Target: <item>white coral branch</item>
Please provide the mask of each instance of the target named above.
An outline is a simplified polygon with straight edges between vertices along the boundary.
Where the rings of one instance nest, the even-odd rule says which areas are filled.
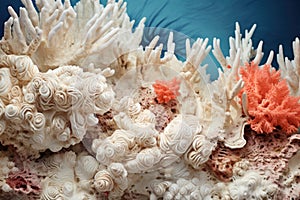
[[[293,47],[294,60],[289,60],[288,57],[284,57],[283,47],[281,44],[279,47],[279,52],[277,55],[277,62],[278,62],[281,73],[282,78],[286,79],[287,82],[290,90],[291,95],[296,96],[300,96],[300,89],[299,91],[300,85],[300,78],[299,80],[300,72],[300,43],[299,38],[296,38],[292,45]]]
[[[225,57],[223,53],[222,52],[220,45],[220,40],[215,38],[214,37],[213,43],[213,47],[214,49],[212,51],[215,57],[218,61],[221,66],[223,71],[227,72],[229,67],[230,69],[237,61],[237,59],[239,59],[239,63],[243,65],[243,64],[248,63],[252,60],[255,64],[259,64],[264,54],[262,51],[263,42],[261,40],[256,50],[254,48],[252,44],[252,40],[251,38],[255,30],[256,26],[256,24],[255,24],[251,27],[250,31],[246,30],[245,31],[245,36],[243,39],[240,31],[240,27],[238,23],[236,23],[235,38],[231,37],[229,39],[229,45],[230,47],[229,52],[229,56]],[[269,64],[272,62],[274,52],[270,52],[270,54],[266,63]]]

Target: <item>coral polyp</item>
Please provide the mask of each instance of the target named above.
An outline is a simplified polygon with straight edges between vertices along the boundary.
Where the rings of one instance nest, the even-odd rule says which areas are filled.
[[[294,60],[284,59],[282,46],[277,57],[281,72],[271,68],[274,53],[270,52],[267,62],[262,64],[262,42],[254,49],[251,40],[256,24],[242,36],[239,24],[236,23],[235,37],[229,39],[229,55],[225,57],[220,46],[220,40],[215,38],[211,47],[207,39],[198,39],[193,43],[186,39],[186,61],[176,57],[172,31],[164,49],[157,36],[146,46],[140,46],[144,30],[145,17],[135,27],[126,12],[126,2],[109,0],[106,7],[95,0],[81,0],[73,8],[69,0],[63,2],[59,0],[39,1],[22,0],[25,8],[20,8],[19,16],[11,7],[7,8],[11,16],[4,25],[4,34],[0,43],[0,199],[40,199],[44,200],[65,199],[75,200],[94,199],[195,199],[300,199],[299,176],[300,137],[297,131],[300,124],[299,88],[300,74],[300,43],[298,38],[293,42]],[[219,64],[219,78],[211,81],[206,70],[209,65],[203,63],[213,47],[212,52]]]

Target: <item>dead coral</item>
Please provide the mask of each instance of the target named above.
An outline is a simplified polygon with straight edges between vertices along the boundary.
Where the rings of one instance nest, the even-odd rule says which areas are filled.
[[[19,192],[26,194],[30,194],[31,193],[35,194],[39,194],[41,190],[40,181],[38,177],[34,174],[26,170],[24,171],[16,172],[9,174],[8,179],[7,177],[6,182],[14,191]]]
[[[233,167],[236,162],[240,160],[240,157],[236,154],[232,153],[236,151],[224,146],[224,145],[219,144],[215,151],[213,151],[212,155],[211,155],[209,160],[206,162],[207,166],[214,175],[220,180],[224,182],[228,182],[232,180],[231,179],[233,175]]]

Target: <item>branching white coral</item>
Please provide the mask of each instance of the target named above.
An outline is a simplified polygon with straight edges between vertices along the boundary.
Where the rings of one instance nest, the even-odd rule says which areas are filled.
[[[132,33],[134,21],[130,21],[126,11],[126,3],[109,0],[105,7],[95,0],[81,0],[73,8],[68,0],[36,0],[37,11],[31,0],[21,0],[26,8],[20,8],[19,16],[10,6],[8,10],[11,16],[5,24],[4,36],[0,42],[0,149],[9,148],[16,157],[13,163],[5,153],[1,153],[0,158],[4,163],[0,175],[0,186],[3,192],[19,192],[23,188],[11,187],[15,177],[22,178],[22,173],[35,173],[35,180],[43,186],[36,189],[40,199],[196,199],[217,199],[274,198],[277,187],[256,171],[248,171],[247,155],[234,155],[232,160],[226,153],[236,153],[236,148],[245,147],[244,130],[247,114],[247,95],[242,95],[242,100],[237,97],[244,84],[239,76],[239,67],[249,61],[258,65],[262,58],[262,41],[254,51],[251,39],[255,26],[242,38],[239,25],[236,24],[235,38],[229,38],[230,47],[229,56],[225,58],[220,48],[220,40],[213,39],[213,52],[220,64],[219,77],[216,81],[210,82],[206,69],[209,65],[203,65],[204,60],[211,50],[207,39],[198,39],[192,44],[186,39],[186,61],[182,62],[176,58],[172,31],[169,35],[166,53],[162,56],[163,44],[158,44],[159,36],[154,37],[147,47],[139,46],[142,37],[145,19],[143,18]],[[277,59],[284,72],[283,76],[287,78],[294,95],[298,94],[299,42],[297,38],[293,45],[295,57],[295,61],[283,60],[282,47]],[[290,162],[289,178],[283,184],[294,187],[298,166],[295,162],[299,156],[299,152]],[[225,164],[215,168],[210,163],[220,148],[227,148],[219,159],[225,159]],[[226,183],[216,175],[222,167],[226,168],[229,176]],[[23,171],[18,171],[14,164],[23,165]],[[273,55],[271,51],[267,64],[272,63]],[[159,97],[169,96],[173,98],[161,101]],[[244,160],[234,164],[244,156]],[[294,153],[298,146],[294,145]]]
[[[236,23],[235,38],[230,37],[229,40],[230,47],[229,56],[225,58],[220,47],[220,40],[214,38],[213,44],[214,48],[213,53],[216,58],[221,65],[221,69],[219,69],[219,77],[210,86],[210,91],[212,91],[212,112],[213,114],[212,119],[221,119],[211,125],[213,130],[218,130],[225,145],[231,148],[241,148],[246,144],[246,140],[244,138],[244,129],[246,118],[242,116],[243,114],[248,115],[247,106],[247,99],[246,94],[243,94],[243,98],[240,100],[237,95],[243,87],[243,82],[239,76],[239,67],[244,64],[250,62],[254,58],[252,62],[259,64],[263,56],[262,49],[262,42],[260,42],[256,51],[254,51],[251,38],[256,27],[256,25],[253,26],[250,31],[246,30],[245,35],[243,39],[240,30],[239,23]],[[267,62],[269,65],[272,61],[273,53],[271,52]],[[238,103],[242,100],[242,106]]]
[[[284,57],[283,47],[281,44],[279,47],[279,52],[277,56],[277,61],[279,65],[281,71],[281,75],[287,82],[290,90],[290,94],[294,96],[300,96],[300,92],[299,88],[300,82],[299,78],[300,74],[299,70],[300,68],[300,45],[299,38],[296,38],[294,42],[293,40],[292,46],[294,55],[294,59],[290,61],[288,57]]]
[[[220,64],[223,70],[224,71],[225,71],[231,68],[236,68],[233,66],[239,65],[239,63],[243,65],[244,64],[249,62],[252,61],[256,64],[260,63],[264,53],[262,51],[263,42],[261,40],[256,50],[255,51],[252,44],[252,40],[251,38],[256,28],[256,24],[255,24],[251,27],[250,31],[246,30],[245,31],[245,36],[243,39],[240,31],[240,27],[238,23],[236,23],[235,38],[231,37],[229,39],[229,44],[230,48],[229,52],[229,56],[225,57],[220,47],[220,40],[215,38],[214,37],[213,46],[214,48],[212,52]],[[271,64],[271,63],[273,59],[274,53],[275,52],[271,51],[267,60],[266,64]]]
[[[213,132],[217,130],[219,135],[220,140],[224,140],[225,145],[231,148],[239,148],[243,147],[246,143],[244,136],[244,127],[246,120],[243,116],[242,107],[239,103],[239,99],[237,95],[244,85],[242,80],[236,81],[235,85],[231,85],[231,81],[230,77],[226,77],[224,73],[219,70],[219,78],[210,85],[210,90],[213,91],[212,98],[212,119],[219,119],[218,121],[210,124],[209,129],[207,135],[210,137],[216,137]],[[243,104],[246,104],[246,101],[243,101]]]
[[[111,2],[104,8],[99,2],[86,0],[81,1],[73,8],[68,0],[63,3],[55,0],[47,1],[36,1],[39,12],[35,10],[32,1],[23,0],[25,8],[20,8],[20,18],[10,6],[9,9],[11,16],[5,24],[5,34],[1,41],[1,47],[4,52],[8,54],[18,54],[29,55],[39,68],[43,72],[51,68],[53,69],[60,66],[68,64],[85,66],[93,63],[98,67],[104,66],[109,64],[116,60],[119,56],[136,49],[141,41],[143,25],[144,20],[139,24],[134,33],[132,33],[132,27],[134,22],[130,22],[126,10],[126,4],[121,1],[117,3]],[[126,45],[123,41],[127,41]]]

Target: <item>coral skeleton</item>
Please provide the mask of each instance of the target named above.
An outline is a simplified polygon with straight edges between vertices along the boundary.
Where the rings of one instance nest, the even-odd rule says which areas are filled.
[[[69,0],[35,0],[22,0],[23,6],[18,15],[12,7],[7,7],[11,17],[4,23],[4,34],[0,43],[0,199],[84,200],[89,199],[152,199],[189,199],[193,200],[210,199],[300,199],[299,179],[300,173],[300,137],[297,131],[300,124],[299,88],[300,46],[298,37],[293,43],[294,61],[284,57],[282,45],[277,56],[280,72],[271,67],[274,53],[270,52],[266,63],[261,65],[263,41],[259,43],[257,48],[253,47],[251,38],[257,25],[241,34],[240,25],[236,23],[235,37],[229,37],[229,55],[225,57],[220,47],[220,40],[215,38],[211,47],[207,38],[199,38],[193,44],[186,39],[186,59],[182,61],[176,57],[173,33],[169,33],[166,50],[163,55],[164,44],[158,44],[159,35],[154,37],[147,46],[141,46],[145,18],[135,25],[126,12],[126,2],[109,0],[105,6],[94,0],[81,0],[73,8]],[[203,62],[211,50],[219,64],[219,77],[213,82],[206,70],[210,66]]]

